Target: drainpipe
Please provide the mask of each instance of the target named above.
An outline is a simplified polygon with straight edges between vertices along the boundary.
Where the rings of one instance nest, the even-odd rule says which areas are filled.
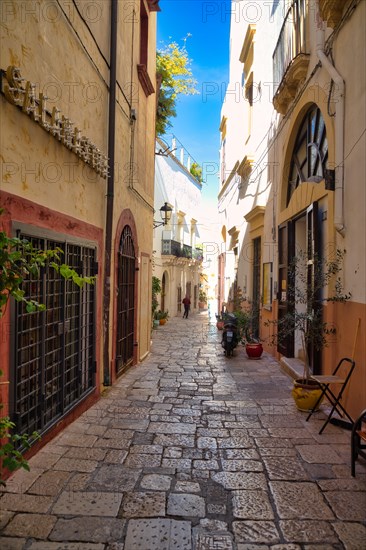
[[[344,215],[344,124],[345,102],[345,84],[343,79],[327,56],[324,51],[325,35],[324,23],[321,18],[319,10],[318,0],[316,4],[317,10],[316,14],[317,20],[316,45],[317,55],[322,65],[336,85],[338,91],[335,121],[335,186],[334,209],[334,224],[335,228],[343,237],[345,236]]]
[[[112,0],[111,5],[110,47],[110,73],[109,96],[108,146],[109,170],[107,183],[106,210],[105,245],[104,278],[103,320],[103,383],[106,387],[111,384],[110,362],[109,349],[109,335],[111,284],[111,266],[112,244],[113,215],[114,193],[114,173],[115,151],[115,124],[116,102],[116,70],[117,48],[117,29],[118,7],[118,0]]]

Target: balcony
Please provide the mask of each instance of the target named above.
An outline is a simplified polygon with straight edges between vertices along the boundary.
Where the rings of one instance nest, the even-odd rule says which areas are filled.
[[[344,9],[345,4],[344,0],[319,0],[319,6],[320,14],[323,20],[327,22],[327,26],[335,29],[340,21],[342,17],[343,7]]]
[[[273,68],[274,82],[277,87],[273,100],[274,107],[280,114],[286,114],[288,107],[295,97],[299,85],[306,77],[310,56],[308,51],[307,36],[307,0],[294,0],[286,15],[273,56]]]
[[[201,249],[197,248],[193,248],[190,246],[185,244],[181,244],[180,242],[172,240],[162,239],[162,255],[167,255],[174,256],[178,258],[192,259],[198,261],[202,261],[203,257],[203,253]]]

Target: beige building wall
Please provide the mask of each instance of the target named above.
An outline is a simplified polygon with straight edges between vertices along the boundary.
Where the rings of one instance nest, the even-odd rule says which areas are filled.
[[[136,340],[136,360],[143,360],[150,348],[150,330],[151,304],[150,285],[145,282],[151,279],[151,262],[153,231],[155,115],[156,107],[156,77],[155,70],[156,48],[156,13],[149,11],[148,2],[119,3],[119,17],[117,63],[116,145],[115,150],[115,184],[113,234],[117,238],[113,241],[112,258],[116,256],[120,236],[124,223],[130,220],[124,216],[127,212],[131,215],[136,229],[135,242],[138,296],[135,304],[137,313]],[[140,63],[141,19],[140,9],[143,3],[148,17],[148,29],[147,62],[148,72],[154,91],[147,96],[139,80],[137,67]],[[111,334],[115,327],[116,294],[112,292],[110,330]],[[116,270],[112,268],[111,279],[111,289],[117,289]],[[114,342],[110,341],[111,360],[114,361]]]
[[[3,12],[1,47],[1,68],[5,70],[12,65],[19,68],[22,78],[34,84],[36,97],[41,93],[47,96],[46,106],[49,111],[57,107],[62,115],[70,119],[103,153],[107,155],[108,71],[106,63],[98,51],[91,35],[70,3],[29,2],[11,1]],[[2,95],[1,100],[2,117],[1,140],[2,167],[1,178],[1,190],[16,195],[84,221],[92,220],[99,228],[104,226],[104,209],[105,181],[86,165],[72,152],[62,145],[30,117],[10,103]],[[104,36],[109,35],[109,2],[101,4],[99,25]]]
[[[327,305],[325,316],[336,327],[337,335],[334,342],[323,350],[323,367],[326,372],[331,372],[341,357],[355,358],[356,366],[347,398],[347,406],[353,416],[357,416],[365,400],[366,374],[362,358],[365,352],[366,295],[366,264],[361,259],[366,253],[365,236],[366,232],[365,217],[365,164],[362,160],[365,148],[364,126],[366,98],[365,71],[361,68],[366,46],[364,28],[360,23],[366,21],[365,2],[360,2],[355,10],[346,20],[334,39],[333,48],[334,65],[345,82],[344,159],[343,205],[344,231],[338,232],[335,227],[335,191],[326,190],[325,182],[301,184],[292,197],[289,206],[285,207],[289,166],[294,140],[303,115],[313,102],[320,108],[326,125],[328,144],[328,168],[335,168],[339,162],[336,158],[337,133],[335,119],[339,115],[339,92],[335,86],[330,100],[330,76],[323,66],[311,73],[318,62],[316,54],[317,37],[314,10],[309,13],[310,47],[311,54],[308,71],[309,79],[306,86],[290,107],[285,117],[281,117],[269,159],[278,162],[275,184],[272,188],[270,200],[277,200],[277,224],[282,223],[297,216],[316,200],[323,212],[322,230],[324,242],[323,249],[326,255],[337,249],[346,250],[343,266],[342,281],[345,291],[352,293],[351,301],[346,304]],[[360,52],[360,67],[357,71],[350,61],[355,50]],[[274,281],[277,277],[278,267],[275,255]],[[339,175],[336,170],[335,187],[340,186]],[[265,215],[273,221],[273,213],[269,208]],[[325,32],[326,38],[331,35],[332,30],[328,27]]]
[[[118,1],[115,164],[108,169],[114,173],[111,264],[110,280],[105,281],[105,238],[107,199],[108,130],[109,126],[111,1],[93,2],[60,0],[56,1],[10,0],[1,7],[1,65],[2,75],[0,147],[0,204],[8,210],[2,221],[10,232],[15,221],[56,235],[68,235],[91,242],[97,249],[98,272],[96,298],[96,385],[98,392],[105,380],[105,367],[110,371],[110,383],[115,380],[116,336],[119,323],[117,312],[118,254],[122,231],[127,224],[131,227],[135,253],[135,275],[133,364],[142,360],[150,350],[151,305],[151,264],[153,229],[154,158],[156,100],[156,25],[158,4],[151,0],[132,2]],[[103,293],[106,281],[110,288],[110,313],[108,325],[103,329]],[[10,339],[1,350],[1,358],[9,368]],[[108,364],[104,362],[103,331],[107,338]],[[79,140],[86,138],[90,143],[85,150]],[[65,127],[70,133],[67,143]],[[11,322],[9,314],[4,323]]]
[[[280,109],[268,108],[279,84],[272,74],[272,57],[286,12],[281,3],[274,7],[270,18],[267,10],[262,9],[262,17],[255,21],[242,23],[241,38],[234,31],[231,47],[232,54],[242,46],[242,57],[253,72],[257,88],[260,84],[262,92],[250,115],[253,131],[247,133],[247,141],[243,143],[241,127],[230,131],[229,119],[245,115],[244,127],[249,125],[248,103],[231,103],[231,113],[226,102],[223,106],[222,128],[226,128],[226,143],[237,143],[232,151],[237,151],[239,141],[242,145],[242,157],[249,156],[252,143],[252,183],[240,198],[240,202],[228,197],[225,207],[226,220],[238,219],[238,207],[248,223],[241,226],[239,241],[239,256],[237,270],[238,284],[249,297],[252,291],[252,263],[248,252],[253,238],[261,236],[261,260],[262,264],[260,287],[263,293],[263,263],[272,261],[273,297],[271,308],[261,308],[261,334],[268,352],[277,353],[268,343],[269,330],[264,325],[265,320],[277,319],[279,285],[278,266],[278,226],[303,214],[315,200],[321,209],[322,247],[325,254],[338,248],[346,251],[342,276],[345,291],[352,293],[351,300],[345,304],[327,304],[324,315],[336,326],[337,335],[334,342],[323,350],[323,371],[330,372],[342,356],[354,357],[356,365],[348,395],[346,407],[356,417],[365,404],[366,372],[363,359],[366,348],[366,301],[365,226],[365,115],[366,97],[365,74],[365,41],[366,3],[354,1],[328,3],[319,1],[323,17],[329,23],[324,25],[325,48],[332,46],[332,58],[327,51],[328,58],[345,82],[344,107],[344,151],[341,159],[337,151],[340,135],[337,123],[341,116],[341,94],[324,64],[320,64],[317,52],[320,46],[317,2],[306,3],[306,50],[309,54],[307,64],[298,64],[299,72],[292,73],[296,83],[290,82],[276,106]],[[305,114],[312,104],[318,105],[325,122],[328,142],[328,169],[335,169],[335,187],[339,188],[342,184],[339,166],[344,165],[343,191],[329,190],[325,181],[302,183],[296,190],[287,205],[287,190],[292,154],[298,130]],[[337,231],[336,193],[343,201],[342,211],[344,227],[341,231]],[[250,32],[253,38],[254,50],[251,57],[249,45]],[[265,206],[263,220],[259,206]],[[224,188],[219,195],[219,201],[225,193]],[[255,29],[250,30],[250,23],[255,24]],[[232,67],[238,69],[235,60]]]

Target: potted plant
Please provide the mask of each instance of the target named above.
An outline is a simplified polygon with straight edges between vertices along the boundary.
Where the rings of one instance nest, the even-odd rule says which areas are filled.
[[[207,295],[205,291],[201,290],[199,292],[199,298],[198,305],[200,309],[202,309],[206,308],[207,304]]]
[[[157,319],[159,320],[159,324],[162,325],[163,325],[166,323],[169,316],[168,313],[168,311],[163,311],[159,310],[157,313]]]
[[[152,315],[153,325],[154,327],[159,326],[160,322],[158,316],[157,317],[159,303],[157,297],[158,295],[161,291],[161,283],[159,278],[153,275],[152,280]]]
[[[277,344],[295,335],[299,340],[299,345],[304,363],[303,377],[294,381],[294,387],[292,392],[297,408],[303,411],[308,411],[313,409],[321,393],[318,385],[311,377],[312,373],[310,361],[310,353],[321,352],[329,343],[329,337],[335,334],[335,328],[329,323],[323,321],[323,303],[328,302],[344,302],[350,299],[350,293],[344,293],[342,283],[339,275],[342,270],[342,261],[345,251],[337,249],[334,258],[328,259],[322,259],[316,254],[310,261],[306,253],[299,251],[290,264],[288,271],[289,288],[287,298],[288,310],[280,319],[267,321],[265,326],[274,325],[277,330],[271,338],[271,343]],[[327,289],[328,295],[324,295]],[[334,283],[333,287],[329,286]]]
[[[238,324],[240,340],[246,351],[249,359],[259,359],[263,352],[263,347],[259,336],[254,335],[257,331],[254,325],[256,317],[254,314],[255,311],[253,306],[249,309],[244,309],[233,311],[238,320]]]
[[[216,320],[216,326],[218,330],[223,330],[224,326],[224,322],[223,315],[221,314],[215,314]]]

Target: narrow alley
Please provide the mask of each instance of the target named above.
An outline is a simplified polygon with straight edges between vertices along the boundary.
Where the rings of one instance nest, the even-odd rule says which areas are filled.
[[[152,352],[145,362],[127,372],[99,401],[30,460],[31,472],[18,471],[8,482],[1,499],[1,550],[257,550],[336,549],[362,550],[365,546],[366,466],[361,460],[357,463],[356,478],[351,478],[350,457],[350,432],[330,424],[319,436],[322,414],[318,413],[305,423],[306,415],[297,411],[290,395],[291,381],[268,353],[256,362],[247,359],[243,348],[237,348],[234,358],[225,358],[220,345],[220,334],[204,312],[188,319],[174,318],[153,332]]]

